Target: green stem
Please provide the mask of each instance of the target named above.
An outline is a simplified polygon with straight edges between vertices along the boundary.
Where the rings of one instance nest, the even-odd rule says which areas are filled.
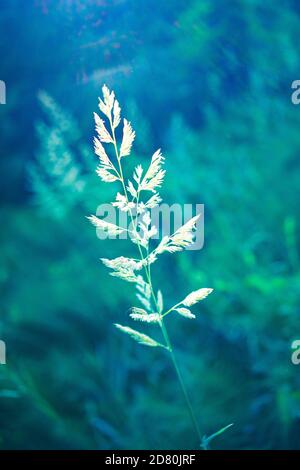
[[[162,332],[170,353],[172,362],[174,366],[181,388],[188,410],[193,424],[198,437],[201,442],[202,437],[200,431],[196,417],[188,394],[177,360],[173,350],[173,346],[172,346],[163,318],[161,321],[161,326]]]
[[[170,353],[171,358],[182,392],[187,408],[199,440],[201,441],[202,438],[198,424],[187,390],[174,352],[174,349],[169,336],[168,331],[164,322],[163,317],[168,313],[175,307],[181,303],[179,303],[173,307],[162,316],[161,317],[160,325],[165,342]],[[157,301],[153,291],[150,266],[148,263],[148,276],[147,276],[151,291],[154,302],[157,309]]]
[[[170,313],[180,305],[181,305],[181,302],[180,302],[176,304],[164,313],[163,312],[162,317],[164,317]]]

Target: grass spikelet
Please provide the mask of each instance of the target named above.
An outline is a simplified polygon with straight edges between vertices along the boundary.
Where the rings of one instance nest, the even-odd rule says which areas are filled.
[[[205,298],[214,290],[210,288],[202,288],[200,289],[199,289],[190,293],[182,302],[182,304],[186,306],[190,306],[194,305]]]
[[[132,309],[132,313],[129,315],[133,320],[148,323],[159,323],[160,319],[160,315],[157,313],[148,313],[144,310],[139,308],[133,307]]]
[[[165,173],[165,170],[161,169],[164,162],[164,158],[161,153],[160,149],[153,154],[149,168],[146,173],[140,185],[141,190],[146,190],[154,192],[156,187],[160,187],[162,185]]]
[[[125,119],[124,118],[123,137],[123,138],[120,151],[120,157],[124,157],[129,155],[130,154],[132,145],[135,137],[135,133],[132,128],[130,122]]]
[[[95,225],[97,228],[102,230],[112,236],[120,234],[126,230],[116,225],[103,220],[93,215],[92,215],[88,217],[87,217],[93,225]]]
[[[192,314],[190,310],[186,308],[182,307],[180,307],[180,308],[173,309],[182,316],[186,318],[192,319],[196,318],[194,314]]]
[[[123,326],[119,324],[115,324],[116,327],[120,330],[126,334],[127,334],[133,339],[139,343],[147,346],[154,347],[161,347],[162,345],[148,336],[133,329],[129,327]]]

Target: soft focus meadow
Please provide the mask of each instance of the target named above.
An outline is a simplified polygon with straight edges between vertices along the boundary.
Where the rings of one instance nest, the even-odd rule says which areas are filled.
[[[102,183],[95,171],[97,160],[93,148],[94,124],[93,117],[104,82],[116,92],[124,113],[137,132],[130,165],[147,162],[157,148],[162,148],[167,172],[161,195],[167,203],[203,203],[205,207],[205,241],[203,250],[164,255],[153,275],[156,288],[163,287],[168,306],[200,287],[212,287],[215,291],[194,309],[196,320],[174,317],[165,319],[202,433],[209,435],[230,423],[235,424],[211,443],[213,449],[300,449],[300,367],[291,363],[291,342],[300,338],[300,256],[299,249],[300,159],[300,108],[291,103],[291,82],[300,78],[300,3],[296,0],[168,0],[160,2],[153,0],[0,0],[0,79],[5,81],[7,89],[6,105],[0,105],[1,252],[0,275],[1,296],[0,337],[7,346],[7,365],[0,365],[0,449],[193,449],[199,447],[171,363],[159,350],[139,346],[114,328],[113,323],[133,325],[127,311],[135,303],[131,285],[110,276],[99,258],[114,258],[126,252],[126,242],[112,240],[100,241],[85,216],[95,213],[98,204],[114,200],[115,188]]]

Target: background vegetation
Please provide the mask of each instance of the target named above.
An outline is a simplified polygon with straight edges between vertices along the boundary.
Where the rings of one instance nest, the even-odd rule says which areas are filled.
[[[300,370],[290,362],[290,342],[300,336],[299,307],[300,283],[299,239],[300,163],[300,109],[290,103],[291,82],[299,77],[300,4],[295,0],[167,0],[161,3],[154,0],[30,0],[2,0],[0,19],[0,78],[7,84],[7,104],[0,107],[1,252],[0,275],[1,303],[0,336],[7,344],[7,366],[0,366],[0,448],[5,449],[117,449],[194,448],[198,446],[171,365],[160,352],[140,348],[114,330],[112,322],[123,322],[132,303],[132,287],[110,277],[97,258],[119,256],[120,243],[100,242],[84,217],[112,195],[94,172],[96,161],[92,147],[93,115],[103,82],[115,90],[138,135],[133,155],[146,159],[160,146],[166,155],[167,178],[162,192],[165,202],[205,203],[205,249],[164,257],[162,269],[156,271],[156,285],[167,284],[167,302],[200,287],[214,287],[215,291],[198,309],[196,324],[179,318],[170,322],[170,330],[203,433],[208,434],[233,421],[235,425],[212,444],[216,448],[251,449],[300,448]]]

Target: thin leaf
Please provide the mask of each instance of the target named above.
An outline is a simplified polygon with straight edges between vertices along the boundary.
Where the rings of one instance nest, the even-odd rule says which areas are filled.
[[[208,436],[203,436],[201,443],[201,447],[205,450],[209,450],[209,446],[211,441],[216,437],[222,434],[228,429],[233,426],[233,423],[230,424],[222,428],[218,431],[207,437]]]

